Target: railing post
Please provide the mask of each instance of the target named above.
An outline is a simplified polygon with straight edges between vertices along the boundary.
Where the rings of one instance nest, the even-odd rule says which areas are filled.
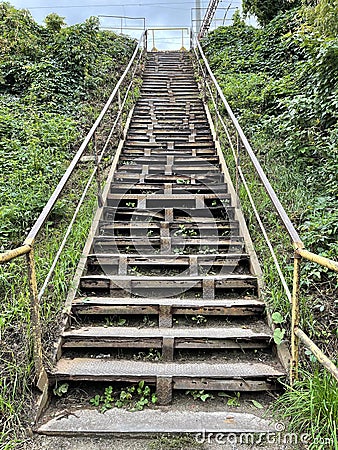
[[[155,42],[155,31],[156,30],[152,29],[152,37],[153,47],[152,51],[156,52],[154,51],[156,51]]]
[[[144,37],[144,47],[145,53],[147,53],[148,41],[148,32],[149,31],[145,30]]]
[[[205,72],[202,68],[203,78],[203,101],[206,102],[207,100],[207,81],[206,79],[207,75],[206,70]]]
[[[240,191],[239,193],[240,185],[240,178],[239,174],[240,160],[240,151],[241,145],[239,135],[237,131],[236,132],[236,141],[237,139],[236,146],[236,187],[235,185],[236,193],[236,197],[237,207],[239,207],[239,201]]]
[[[299,350],[299,339],[297,335],[296,336],[296,331],[299,326],[300,316],[299,300],[300,294],[300,275],[301,257],[296,251],[294,254],[294,261],[293,284],[292,300],[291,337],[291,355],[290,378],[290,383],[292,387],[294,381],[298,379]]]
[[[97,189],[97,193],[98,207],[102,209],[103,203],[102,193],[101,182],[101,175],[100,164],[98,155],[97,146],[96,132],[94,132],[93,137],[94,157],[95,159],[96,171]]]
[[[37,387],[43,392],[47,382],[47,375],[43,363],[42,340],[42,334],[40,318],[38,294],[36,276],[33,246],[26,256],[28,267],[28,273],[30,293],[30,318],[33,341],[33,354],[36,382]]]
[[[218,135],[218,106],[219,96],[217,91],[216,89],[215,100],[215,119],[214,117],[215,129],[216,138],[217,140],[219,136]]]
[[[122,108],[121,93],[120,89],[119,88],[117,95],[118,93],[118,113],[120,113]],[[122,135],[122,115],[119,116],[118,125],[118,132],[120,138]],[[132,97],[133,95],[133,90],[132,92]]]

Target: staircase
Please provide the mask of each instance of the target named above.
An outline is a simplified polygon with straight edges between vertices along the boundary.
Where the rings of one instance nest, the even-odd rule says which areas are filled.
[[[237,208],[235,195],[220,148],[215,140],[207,109],[200,98],[189,54],[184,52],[149,53],[140,96],[129,121],[126,137],[115,158],[104,195],[104,206],[98,211],[79,266],[75,285],[68,297],[68,318],[58,349],[58,361],[49,374],[50,387],[68,382],[73,392],[102,393],[105,386],[128,385],[143,382],[157,390],[158,402],[154,406],[135,412],[114,408],[102,414],[80,398],[68,404],[67,395],[59,401],[53,400],[37,427],[39,433],[57,435],[93,435],[198,432],[202,430],[231,432],[268,431],[271,427],[268,421],[254,415],[255,411],[227,412],[225,406],[196,406],[196,400],[182,406],[176,397],[188,390],[235,393],[263,396],[265,392],[279,389],[278,378],[285,376],[285,371],[276,357],[270,330],[264,319],[265,307],[259,292],[260,269],[241,211]]]

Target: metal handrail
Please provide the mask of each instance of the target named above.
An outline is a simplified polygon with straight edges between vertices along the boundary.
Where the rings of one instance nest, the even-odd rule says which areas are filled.
[[[30,293],[30,310],[31,324],[33,339],[33,353],[35,373],[37,382],[37,386],[42,392],[46,388],[47,382],[47,377],[43,362],[42,341],[42,336],[39,309],[40,299],[50,280],[58,260],[64,247],[71,230],[84,199],[95,174],[96,174],[98,187],[98,201],[100,206],[101,193],[100,166],[113,133],[117,125],[121,120],[122,113],[127,101],[128,96],[135,79],[135,73],[140,64],[143,53],[147,51],[147,29],[142,34],[130,60],[126,68],[101,112],[72,160],[63,176],[30,231],[22,246],[0,254],[0,264],[8,262],[20,256],[26,255],[28,267],[28,274]],[[73,173],[90,142],[93,142],[95,157],[95,167],[90,176],[86,186],[79,201],[72,219],[67,229],[59,250],[56,255],[40,293],[38,293],[34,254],[34,243],[37,236],[60,196]],[[98,156],[95,136],[97,131],[113,102],[117,96],[118,110],[116,118],[101,153]],[[130,71],[131,80],[126,89],[123,100],[121,102],[121,87]],[[139,52],[140,54],[136,64],[136,68],[131,71],[133,65]],[[139,51],[143,45],[142,52]]]
[[[212,91],[207,81],[207,76],[209,77],[217,92],[216,97],[219,96],[236,131],[239,145],[239,138],[242,143],[262,183],[265,190],[269,196],[276,211],[291,239],[292,244],[294,248],[294,258],[293,287],[291,299],[292,306],[291,319],[291,359],[290,376],[291,384],[298,378],[299,346],[300,341],[315,355],[320,363],[338,380],[338,369],[332,362],[299,327],[300,319],[300,308],[299,304],[300,292],[300,267],[302,258],[316,263],[333,271],[338,273],[338,262],[306,250],[302,241],[299,235],[278,198],[257,158],[229,104],[228,103],[209,65],[200,43],[193,33],[190,38],[194,41],[193,50],[200,69],[201,69],[203,77],[204,89],[207,85],[210,94],[218,117],[223,127],[230,142],[231,138],[228,130],[217,108],[217,102],[213,97]],[[234,147],[231,142],[231,147],[233,152],[236,163],[236,177],[239,176],[245,179],[239,163],[239,155],[236,155]],[[253,200],[246,182],[244,184],[257,219],[261,222],[257,209],[255,207]],[[285,282],[283,275],[278,271],[287,295],[290,299],[290,292]],[[202,60],[206,70],[204,70],[201,61]],[[266,240],[271,251],[269,244],[270,241]],[[274,256],[273,250],[271,255]],[[277,263],[277,271],[279,266]]]
[[[144,40],[145,32],[143,32],[130,61],[108,100],[94,124],[84,140],[69,166],[44,208],[40,215],[31,229],[24,243],[30,246],[35,239],[63,190],[88,145],[102,121],[112,103],[128,73],[135,59]]]
[[[129,71],[139,51],[141,46],[144,42],[147,34],[147,30],[142,33],[142,34],[131,58],[124,72],[115,87],[113,91],[98,117],[82,143],[79,149],[73,158],[68,167],[39,216],[33,225],[22,246],[13,249],[0,254],[0,264],[8,262],[15,258],[23,255],[29,253],[35,240],[35,239],[56,203],[80,160],[110,107]],[[101,160],[103,155],[101,155],[99,163]]]
[[[122,22],[123,19],[132,20],[142,20],[143,24],[143,26],[141,29],[145,31],[146,29],[146,18],[144,17],[136,17],[126,16],[112,15],[108,15],[100,14],[99,13],[98,18],[114,18],[119,19],[121,20],[121,24],[120,28],[118,27],[114,27],[116,29],[121,29],[122,27]],[[110,29],[113,27],[103,27],[105,29],[109,28]],[[127,27],[123,27],[125,30],[126,28]]]
[[[238,121],[226,99],[211,69],[199,42],[195,37],[196,44],[211,80],[215,86],[219,95],[236,130],[255,168],[257,173],[261,180],[278,214],[283,222],[286,229],[297,249],[298,248],[303,248],[304,246],[300,239],[299,235],[288,216],[285,210],[279,200],[274,190],[265,174],[246,137]],[[196,47],[194,47],[195,52],[196,54]]]

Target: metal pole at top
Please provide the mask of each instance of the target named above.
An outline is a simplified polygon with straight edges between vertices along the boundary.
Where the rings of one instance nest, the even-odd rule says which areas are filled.
[[[196,16],[196,34],[198,34],[200,30],[202,20],[201,15],[201,0],[195,0]]]

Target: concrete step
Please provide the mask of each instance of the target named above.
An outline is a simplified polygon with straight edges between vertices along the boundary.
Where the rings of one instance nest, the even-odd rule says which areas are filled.
[[[85,408],[75,408],[66,414],[63,410],[56,412],[54,417],[46,420],[36,428],[39,434],[62,436],[97,436],[122,437],[127,438],[135,436],[148,437],[154,435],[172,434],[176,435],[188,433],[195,435],[197,442],[206,442],[214,436],[222,434],[222,441],[228,436],[244,434],[251,436],[261,433],[275,433],[276,429],[270,420],[263,419],[251,413],[242,413],[230,411],[195,411],[191,409],[171,411],[166,408],[155,407],[154,409],[148,409],[133,412],[122,409],[114,408],[107,411],[103,414],[96,410]]]

